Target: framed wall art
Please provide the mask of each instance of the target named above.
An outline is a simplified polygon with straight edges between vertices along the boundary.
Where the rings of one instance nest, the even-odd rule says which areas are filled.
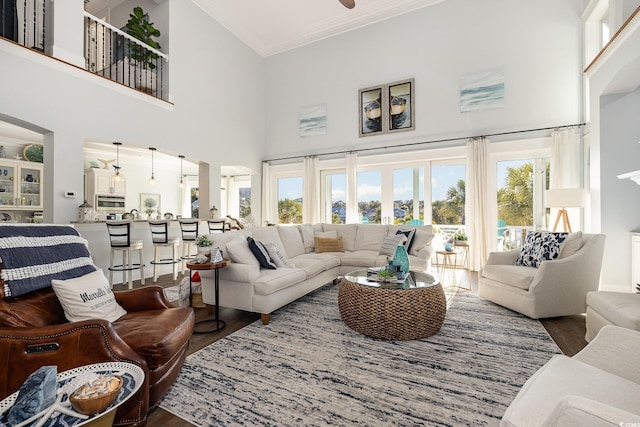
[[[415,129],[414,123],[415,119],[414,112],[414,78],[409,80],[401,81],[386,85],[386,98],[388,102],[388,123],[387,132],[407,131]]]
[[[383,94],[384,86],[378,86],[359,90],[359,137],[382,134],[384,133],[383,124],[386,116],[383,106]]]
[[[146,214],[149,219],[153,219],[157,216],[160,211],[160,194],[140,193],[140,210]]]
[[[415,129],[415,113],[414,102],[415,82],[413,78],[359,90],[359,137],[377,135]]]
[[[464,76],[460,78],[460,104],[461,112],[465,112],[504,107],[505,85],[504,71],[498,70],[496,71],[491,71]]]
[[[326,134],[327,126],[327,113],[326,104],[321,104],[313,106],[301,108],[299,112],[299,135],[302,137]]]

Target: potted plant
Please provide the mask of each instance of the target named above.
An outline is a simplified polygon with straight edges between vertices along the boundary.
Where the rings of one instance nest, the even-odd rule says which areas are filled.
[[[468,237],[465,232],[463,228],[460,228],[454,233],[453,238],[455,245],[462,246],[467,246],[468,244]]]
[[[196,244],[198,248],[198,254],[203,254],[201,255],[209,256],[211,253],[211,247],[213,246],[214,242],[214,241],[210,239],[207,235],[201,235],[196,238]]]
[[[138,66],[136,71],[135,83],[137,88],[152,92],[155,85],[156,78],[154,70],[156,68],[155,61],[159,56],[150,50],[143,47],[138,44],[130,42],[128,45],[131,52],[130,57],[137,62]],[[154,49],[159,50],[161,45],[153,38],[161,35],[159,30],[155,28],[153,23],[148,20],[148,15],[138,6],[134,8],[126,25],[125,30],[128,34]]]

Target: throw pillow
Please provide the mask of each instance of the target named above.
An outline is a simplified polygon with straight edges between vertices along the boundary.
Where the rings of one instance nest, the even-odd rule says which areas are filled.
[[[406,240],[406,236],[403,234],[396,234],[398,235],[387,236],[384,240],[379,251],[380,255],[384,255],[392,257],[394,256],[396,248],[399,244],[404,244]]]
[[[583,238],[581,230],[577,232],[570,233],[567,237],[562,245],[560,253],[559,259],[565,258],[574,254],[582,247]]]
[[[415,234],[413,243],[412,248],[409,255],[417,256],[417,253],[426,246],[430,245],[433,240],[435,235],[426,231],[417,229]]]
[[[305,252],[308,253],[313,252],[314,246],[314,241],[313,239],[314,235],[313,226],[310,224],[299,224],[301,234],[303,239],[303,243],[305,248]]]
[[[233,262],[244,264],[255,265],[259,265],[258,261],[249,248],[246,240],[240,238],[236,238],[236,239],[229,241],[226,246],[227,250],[227,253]]]
[[[337,238],[338,236],[337,231],[327,231],[325,232],[315,232],[314,235],[314,239],[315,237],[326,238]]]
[[[408,253],[410,253],[413,245],[414,235],[415,237],[416,229],[414,228],[410,229],[402,230],[397,230],[396,235],[402,234],[405,235],[407,239],[405,243],[404,243]]]
[[[277,269],[276,264],[272,260],[265,246],[262,242],[256,240],[251,237],[247,237],[248,246],[251,251],[260,264],[260,267],[268,269]]]
[[[272,260],[276,265],[279,268],[289,267],[290,265],[287,258],[283,254],[274,243],[267,243],[265,246]]]
[[[539,232],[531,232],[527,234],[525,241],[515,265],[533,267],[538,268],[543,261],[556,259],[559,256],[562,243],[563,243],[568,235],[566,232],[553,232],[541,231]]]
[[[344,252],[344,249],[342,236],[335,238],[328,238],[314,237],[315,245],[315,253],[330,252]]]
[[[65,280],[59,280],[55,279],[51,281],[52,288],[57,296],[64,311],[65,316],[70,322],[74,322],[97,318],[107,320],[113,322],[127,313],[116,301],[108,281],[101,268],[93,272],[77,278]]]

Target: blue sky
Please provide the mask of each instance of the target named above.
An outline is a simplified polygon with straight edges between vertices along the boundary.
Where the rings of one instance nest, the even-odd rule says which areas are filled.
[[[432,167],[432,174],[431,183],[433,200],[445,200],[448,188],[455,186],[459,179],[465,179],[465,165],[461,164],[437,165]],[[366,171],[358,173],[358,201],[379,200],[381,189],[381,175],[379,171]],[[394,189],[393,200],[399,200],[413,199],[413,168],[408,168],[394,169]],[[303,190],[303,181],[302,177],[279,179],[278,184],[278,199],[288,198],[293,199],[301,198]],[[346,174],[336,174],[331,177],[334,190],[332,194],[332,201],[346,200]],[[518,167],[529,160],[499,161],[497,168],[498,189],[504,185],[507,167]],[[420,168],[419,176],[420,182],[424,182],[424,168]],[[422,200],[424,196],[424,190],[421,184],[419,193]]]

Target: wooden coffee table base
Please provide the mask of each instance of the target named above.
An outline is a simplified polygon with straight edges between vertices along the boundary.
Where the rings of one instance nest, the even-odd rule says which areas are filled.
[[[372,288],[353,283],[343,279],[339,289],[338,302],[340,313],[344,321],[350,328],[367,336],[389,340],[410,340],[428,337],[439,331],[445,318],[446,312],[446,297],[440,284],[430,287],[407,290]]]

